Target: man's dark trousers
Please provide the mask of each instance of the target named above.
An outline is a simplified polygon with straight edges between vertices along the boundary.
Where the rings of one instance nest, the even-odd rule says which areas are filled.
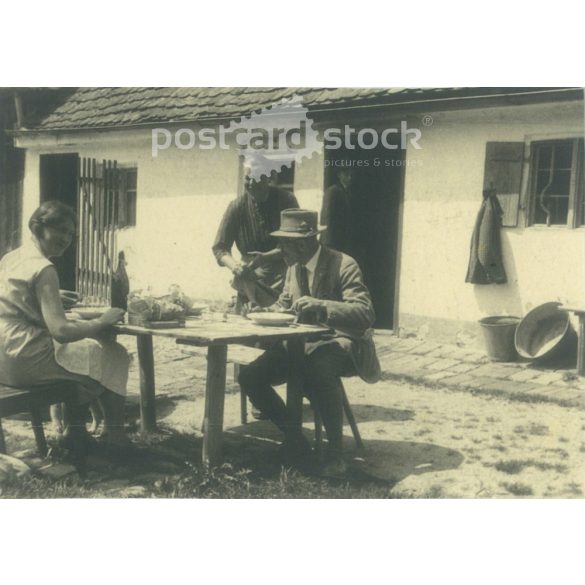
[[[327,433],[331,453],[341,452],[343,431],[343,409],[341,376],[355,375],[355,369],[350,356],[339,344],[333,342],[318,347],[309,354],[305,355],[302,374],[304,394],[317,406]],[[281,384],[287,381],[288,367],[288,356],[284,346],[280,344],[267,351],[255,361],[240,370],[239,382],[241,387],[250,399],[253,405],[270,418],[285,435],[285,439],[295,441],[298,437],[298,428],[289,424],[285,403],[271,386]]]

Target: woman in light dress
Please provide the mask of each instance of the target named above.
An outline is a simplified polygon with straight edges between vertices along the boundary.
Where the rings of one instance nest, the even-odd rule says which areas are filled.
[[[75,237],[76,229],[76,216],[73,210],[60,202],[46,201],[31,215],[29,226],[32,236],[19,248],[5,255],[0,261],[0,383],[11,386],[26,387],[61,381],[71,388],[71,398],[66,404],[66,425],[61,445],[78,453],[90,448],[92,440],[85,426],[86,403],[98,396],[104,412],[104,440],[110,444],[124,444],[128,442],[124,429],[124,404],[128,372],[129,358],[125,349],[115,341],[108,329],[122,319],[124,311],[120,309],[110,309],[97,319],[74,321],[66,317],[60,293],[58,273],[50,259],[62,255]]]

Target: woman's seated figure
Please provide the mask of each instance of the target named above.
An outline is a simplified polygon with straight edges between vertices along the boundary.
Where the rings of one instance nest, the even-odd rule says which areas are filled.
[[[71,388],[71,399],[66,403],[65,428],[62,440],[63,445],[78,452],[88,449],[92,442],[85,425],[87,403],[98,397],[104,413],[103,439],[110,444],[122,444],[128,442],[124,429],[124,406],[129,360],[126,350],[116,342],[110,330],[111,326],[122,319],[124,310],[110,309],[97,319],[78,321],[67,319],[62,302],[57,271],[51,259],[62,255],[75,237],[77,220],[74,210],[57,201],[46,201],[34,212],[29,221],[30,235],[21,247],[5,255],[0,261],[0,384],[29,387],[54,382],[61,382]]]

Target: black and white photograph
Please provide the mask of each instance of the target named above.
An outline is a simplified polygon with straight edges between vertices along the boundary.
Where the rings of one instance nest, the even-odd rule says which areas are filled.
[[[584,95],[581,87],[447,87],[419,88],[299,87],[1,87],[0,391],[0,487],[3,498],[580,498],[584,495],[585,318],[584,285]]]
[[[224,3],[33,2],[0,7],[0,583],[97,584],[378,585],[571,585],[583,582],[581,526],[585,517],[585,84],[582,61],[582,20],[574,2],[532,5],[494,0],[483,3],[268,2]]]

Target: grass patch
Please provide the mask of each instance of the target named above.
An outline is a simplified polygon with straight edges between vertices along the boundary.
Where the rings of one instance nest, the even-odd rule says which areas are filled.
[[[579,484],[575,482],[570,482],[572,483],[567,484],[567,488],[565,491],[571,495],[580,496],[584,495],[580,485]]]
[[[490,449],[499,451],[500,452],[505,452],[508,450],[506,446],[500,444],[496,444],[491,446]]]
[[[178,475],[164,476],[160,479],[146,484],[144,493],[139,497],[154,498],[247,499],[297,499],[301,498],[324,499],[398,499],[413,496],[396,492],[390,493],[390,486],[384,482],[374,482],[336,481],[304,476],[295,471],[281,469],[280,473],[272,478],[262,477],[248,469],[237,468],[228,463],[220,467],[209,469],[191,465],[189,470]],[[0,488],[0,497],[37,499],[54,498],[89,498],[122,497],[91,482],[75,476],[56,481],[45,477],[29,476],[11,481]],[[432,489],[416,497],[431,498],[441,497],[437,490]]]
[[[566,472],[568,468],[564,465],[560,464],[552,464],[540,461],[529,459],[524,460],[515,460],[499,461],[494,464],[495,469],[504,473],[512,475],[517,474],[527,467],[533,467],[543,471],[553,470],[559,473]]]
[[[531,423],[528,429],[527,430],[528,434],[533,435],[540,436],[544,436],[549,434],[549,430],[548,426],[540,424]]]
[[[113,461],[106,458],[89,462],[86,478],[73,474],[61,479],[50,478],[37,472],[22,478],[16,478],[0,485],[0,498],[22,498],[33,499],[56,498],[106,498],[129,497],[160,498],[223,498],[228,499],[259,498],[372,499],[413,497],[410,493],[390,491],[397,481],[383,481],[366,474],[359,466],[352,467],[347,477],[341,480],[328,480],[315,475],[306,475],[281,467],[274,449],[268,449],[263,445],[227,435],[224,442],[226,463],[219,467],[208,469],[199,463],[198,454],[201,450],[201,440],[189,434],[174,431],[161,425],[161,432],[140,442],[131,457]],[[414,497],[437,497],[429,491]]]
[[[569,458],[569,454],[565,449],[559,448],[549,448],[544,450],[546,451],[546,452],[557,456],[561,459],[567,459]]]
[[[512,483],[504,482],[499,484],[506,489],[510,493],[517,496],[528,496],[533,495],[533,491],[531,487],[525,484],[517,482]]]
[[[420,429],[414,432],[413,435],[417,437],[419,437],[427,435],[431,433],[431,430],[429,429],[423,428],[425,429]]]

